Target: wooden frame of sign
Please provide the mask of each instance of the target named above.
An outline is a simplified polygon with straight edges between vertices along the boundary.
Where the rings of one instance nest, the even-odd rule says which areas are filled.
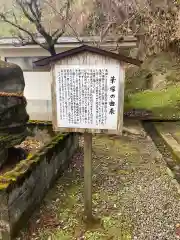
[[[105,51],[101,49],[83,45],[83,46],[58,54],[54,56],[39,60],[35,62],[35,66],[43,66],[51,63],[52,83],[52,99],[53,127],[55,131],[68,132],[77,132],[84,133],[84,168],[85,202],[85,215],[90,221],[92,217],[92,133],[121,134],[123,122],[124,90],[125,70],[124,72],[123,62],[131,63],[137,65],[141,65],[140,61],[115,53]],[[71,115],[75,114],[75,120]],[[84,101],[88,95],[88,100]],[[74,96],[74,100],[72,97],[72,92]],[[76,103],[78,107],[74,107]]]
[[[74,56],[66,58],[57,62],[56,63],[53,68],[52,71],[53,80],[52,81],[52,95],[53,117],[52,121],[53,123],[53,127],[55,131],[70,132],[78,132],[82,133],[86,132],[91,133],[97,133],[114,134],[118,135],[121,134],[123,122],[124,90],[124,70],[123,63],[122,63],[117,60],[111,59],[112,58],[97,55],[87,52],[86,52],[78,55],[79,56]],[[61,122],[59,121],[58,120],[58,110],[57,89],[57,74],[58,70],[65,68],[65,69],[77,66],[78,69],[78,66],[85,66],[86,70],[88,68],[87,67],[92,65],[93,69],[105,68],[109,69],[109,65],[111,69],[112,68],[116,68],[119,70],[118,79],[115,80],[120,84],[117,84],[118,88],[116,92],[117,96],[116,107],[117,114],[116,115],[116,122],[117,123],[113,124],[117,126],[113,129],[96,128],[77,128],[65,127],[61,126]]]

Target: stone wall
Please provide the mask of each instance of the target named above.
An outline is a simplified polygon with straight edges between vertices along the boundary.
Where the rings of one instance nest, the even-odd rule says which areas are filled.
[[[74,134],[67,134],[65,135],[58,135],[53,138],[51,142],[44,147],[37,153],[33,156],[28,159],[22,161],[11,171],[6,173],[2,176],[0,176],[0,239],[6,240],[10,240],[20,229],[27,221],[30,216],[35,208],[41,201],[55,179],[67,168],[71,158],[78,146],[78,135]]]
[[[177,152],[173,149],[172,142],[171,144],[168,140],[168,132],[166,132],[166,139],[163,135],[163,133],[159,127],[158,128],[159,123],[157,122],[142,121],[142,124],[145,130],[155,144],[157,148],[162,155],[164,160],[166,163],[168,167],[173,173],[174,176],[173,176],[180,184],[180,157],[179,152]]]

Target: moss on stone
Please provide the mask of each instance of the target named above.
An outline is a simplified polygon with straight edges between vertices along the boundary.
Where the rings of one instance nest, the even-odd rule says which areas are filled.
[[[52,125],[52,122],[51,121],[47,121],[33,120],[29,120],[28,123],[29,124],[43,125]]]
[[[28,159],[23,160],[18,164],[16,166],[13,170],[7,172],[0,176],[0,190],[3,190],[7,188],[12,182],[17,182],[15,181],[19,178],[18,177],[26,173],[29,168],[34,164],[37,164],[41,160],[44,155],[46,155],[49,150],[54,148],[55,146],[56,145],[64,139],[64,137],[68,135],[68,134],[62,134],[55,136],[52,142],[51,142],[46,145],[36,153],[34,155],[30,155],[26,158]]]
[[[0,147],[3,146],[1,147],[7,148],[13,146],[15,146],[17,143],[18,141],[19,143],[19,139],[24,139],[26,137],[26,133],[22,132],[24,133],[18,134],[10,134],[0,135]]]
[[[10,183],[0,183],[0,190],[3,190],[7,188],[9,184]]]

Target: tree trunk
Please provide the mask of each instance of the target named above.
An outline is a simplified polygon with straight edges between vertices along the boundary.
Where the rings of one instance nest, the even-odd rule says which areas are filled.
[[[49,51],[51,55],[51,56],[55,56],[56,55],[55,46],[54,45],[50,47],[49,46]]]

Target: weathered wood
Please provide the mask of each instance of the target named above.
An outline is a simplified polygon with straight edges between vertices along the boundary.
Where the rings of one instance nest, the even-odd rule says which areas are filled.
[[[92,135],[93,134],[85,132],[87,133],[84,133],[84,199],[85,215],[89,221],[90,220],[92,219]]]
[[[54,131],[71,132],[77,132],[84,133],[84,199],[85,215],[88,221],[92,219],[92,133],[101,133],[119,135],[122,133],[123,123],[124,93],[124,69],[123,64],[120,60],[110,53],[106,54],[101,52],[102,51],[87,48],[86,51],[80,51],[77,49],[61,54],[62,58],[56,57],[55,62],[51,61],[52,85],[52,112],[53,116],[52,119]],[[87,99],[92,102],[91,108],[85,107],[89,105],[83,101],[83,107],[77,106],[77,111],[68,111],[68,115],[79,112],[79,116],[84,110],[85,116],[74,120],[74,122],[70,120],[68,123],[62,118],[61,113],[64,107],[67,109],[68,102],[67,99],[72,97],[62,94],[62,86],[67,83],[66,89],[73,85],[77,91],[82,88],[82,95],[80,99],[85,98],[86,88],[90,88],[91,96],[92,97]],[[82,69],[84,83],[75,78],[69,81],[70,78],[68,73],[70,69],[74,69],[72,73],[76,75],[77,71]],[[57,97],[61,99],[66,99],[67,103],[63,107]],[[91,117],[88,125],[87,116],[88,110]],[[89,70],[87,75],[86,69],[90,69],[91,78],[84,76],[89,76]],[[73,81],[79,81],[77,87]],[[99,68],[98,76],[94,73]],[[101,104],[102,112],[97,104]],[[105,115],[106,121],[103,117],[105,109],[106,110]],[[74,109],[74,104],[71,104],[71,109]],[[100,88],[95,82],[100,83]],[[81,101],[74,103],[77,104],[81,104]],[[97,97],[101,99],[101,101],[97,101]],[[100,97],[106,94],[106,97]],[[100,91],[100,95],[96,93]],[[67,117],[71,119],[71,115]],[[65,115],[67,115],[67,110],[66,111]],[[66,71],[60,71],[66,69]],[[87,78],[89,82],[86,82]],[[90,78],[92,82],[91,86]],[[85,90],[83,88],[85,84]],[[83,119],[82,122],[79,120]],[[61,96],[59,93],[60,90]],[[60,81],[62,81],[62,85]]]
[[[120,75],[119,82],[120,80],[119,88],[118,93],[119,91],[119,96],[118,96],[119,98],[118,103],[119,101],[118,110],[118,122],[116,135],[118,135],[122,133],[123,126],[123,122],[124,106],[124,89],[125,73],[124,64],[125,63],[121,62],[120,67]],[[114,134],[113,132],[112,134]]]
[[[38,66],[45,66],[62,59],[82,53],[85,51],[86,51],[97,54],[100,56],[110,57],[108,58],[113,59],[120,61],[118,62],[123,61],[127,63],[133,64],[139,66],[142,64],[142,61],[128,57],[119,53],[118,54],[113,52],[104,50],[100,48],[94,47],[87,45],[82,45],[82,46],[68,50],[64,52],[59,53],[53,56],[48,57],[34,62],[35,65]]]
[[[76,56],[70,56],[66,58],[56,62],[51,66],[52,72],[52,112],[53,114],[52,119],[54,131],[69,132],[78,132],[82,133],[86,132],[91,133],[97,133],[112,134],[121,135],[122,131],[123,116],[124,96],[124,69],[122,65],[118,60],[112,59],[107,56],[107,57],[87,52],[83,52],[83,53],[75,55]],[[112,130],[104,129],[97,129],[75,128],[66,128],[60,127],[58,126],[57,113],[57,102],[56,89],[55,68],[56,66],[60,66],[62,65],[69,65],[67,66],[80,65],[78,66],[85,65],[94,66],[115,65],[119,66],[120,64],[120,79],[118,79],[119,83],[120,83],[118,95],[119,95],[118,110],[118,121],[117,128]]]

